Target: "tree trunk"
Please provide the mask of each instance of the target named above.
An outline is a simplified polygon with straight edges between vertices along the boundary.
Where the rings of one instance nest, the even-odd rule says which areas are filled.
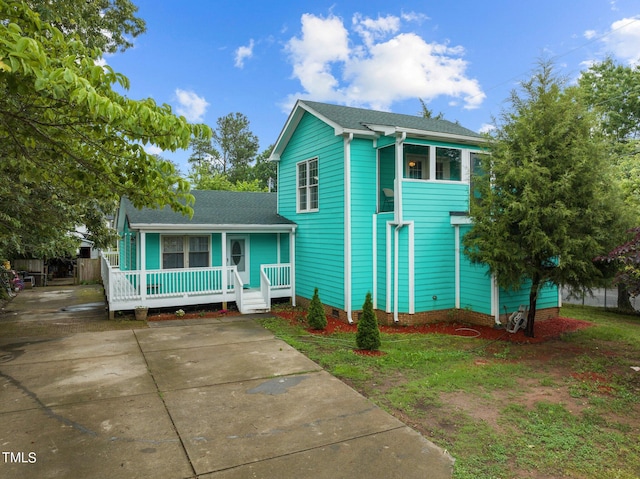
[[[536,312],[536,308],[538,295],[540,284],[540,280],[537,278],[533,278],[530,292],[529,305],[529,309],[527,319],[527,326],[525,330],[525,336],[532,338],[534,337],[534,325]]]
[[[617,304],[618,309],[622,311],[628,311],[630,312],[634,310],[631,304],[630,297],[627,286],[622,283],[618,283],[617,288],[618,289]]]

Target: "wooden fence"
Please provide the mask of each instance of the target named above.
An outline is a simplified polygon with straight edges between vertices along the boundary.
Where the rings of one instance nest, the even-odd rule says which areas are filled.
[[[95,259],[85,258],[77,258],[76,276],[76,283],[81,284],[85,282],[99,282],[101,279],[101,266],[99,257]]]

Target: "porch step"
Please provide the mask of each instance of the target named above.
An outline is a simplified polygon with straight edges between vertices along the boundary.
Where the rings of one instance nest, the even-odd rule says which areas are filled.
[[[270,311],[270,307],[265,303],[260,291],[245,291],[243,294],[243,314],[260,313],[266,312]]]

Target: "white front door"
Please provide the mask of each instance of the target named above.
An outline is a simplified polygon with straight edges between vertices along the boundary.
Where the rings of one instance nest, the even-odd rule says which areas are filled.
[[[250,276],[248,247],[248,238],[244,236],[228,236],[227,241],[227,265],[232,266],[236,266],[240,277],[245,285],[250,283]]]

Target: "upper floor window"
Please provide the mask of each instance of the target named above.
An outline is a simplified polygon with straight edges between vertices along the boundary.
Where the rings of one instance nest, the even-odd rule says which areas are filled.
[[[209,238],[206,236],[164,236],[162,239],[162,265],[163,269],[206,267],[210,266],[209,253]]]
[[[411,179],[429,179],[430,168],[429,167],[429,146],[424,146],[408,144],[404,146],[404,177]]]
[[[304,161],[297,164],[297,199],[298,211],[314,211],[318,209],[319,201],[318,194],[319,190],[318,171],[318,159],[314,158],[309,160]]]
[[[442,180],[461,181],[462,177],[462,150],[454,148],[450,148],[436,147],[436,167],[435,178],[438,180]]]

